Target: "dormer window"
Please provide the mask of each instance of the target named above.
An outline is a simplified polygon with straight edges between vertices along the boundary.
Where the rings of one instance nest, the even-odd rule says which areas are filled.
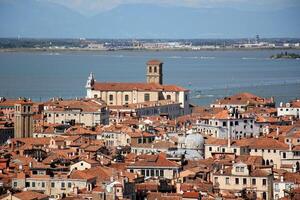
[[[240,167],[236,167],[236,172],[240,172]]]

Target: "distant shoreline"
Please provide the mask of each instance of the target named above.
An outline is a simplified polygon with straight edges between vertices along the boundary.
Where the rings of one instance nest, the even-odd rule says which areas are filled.
[[[151,52],[160,51],[231,51],[233,50],[242,51],[269,50],[300,50],[300,47],[282,47],[262,48],[242,48],[226,47],[224,48],[212,48],[192,49],[186,48],[178,49],[174,48],[154,49],[125,49],[127,48],[121,49],[112,49],[114,50],[108,49],[91,49],[83,48],[63,49],[52,49],[46,48],[48,49],[34,48],[6,48],[0,49],[0,52],[105,52],[124,51],[128,51],[139,52],[139,51],[143,52],[147,51]]]

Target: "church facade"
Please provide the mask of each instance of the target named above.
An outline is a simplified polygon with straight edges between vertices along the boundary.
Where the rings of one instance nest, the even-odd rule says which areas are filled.
[[[164,100],[169,100],[174,102],[179,103],[182,110],[182,114],[186,114],[190,113],[189,102],[189,90],[179,86],[175,85],[163,85],[163,63],[158,60],[149,60],[146,65],[146,82],[142,83],[100,82],[96,82],[94,75],[93,76],[92,72],[88,78],[86,86],[87,94],[87,98],[99,98],[107,103],[107,105],[117,105],[121,106],[129,104],[148,102],[152,102]]]

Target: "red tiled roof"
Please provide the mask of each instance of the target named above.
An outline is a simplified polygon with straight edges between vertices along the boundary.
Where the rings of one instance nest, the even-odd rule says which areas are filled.
[[[180,166],[176,163],[168,160],[161,154],[157,155],[144,155],[145,159],[139,160],[132,164],[127,167],[133,166],[131,167],[148,167],[146,166],[153,167],[178,167]]]
[[[86,112],[91,112],[100,111],[100,109],[106,106],[106,103],[102,101],[91,99],[81,99],[79,100],[61,100],[49,101],[45,103],[45,106],[48,106],[48,110],[46,111],[63,111],[75,109],[79,109]]]
[[[48,196],[47,195],[32,191],[22,191],[24,192],[17,193],[12,196],[14,196],[20,199],[25,200],[35,200],[46,199]]]
[[[130,91],[134,90],[143,91],[187,91],[187,89],[174,85],[162,85],[155,83],[139,83],[111,82],[106,82],[108,83],[102,82],[95,82],[93,86],[94,91],[95,90],[106,91]]]
[[[272,99],[270,99],[259,97],[253,94],[249,93],[240,93],[229,97],[225,97],[222,99],[217,100],[213,103],[216,104],[243,104],[241,105],[246,104],[265,104],[272,103]]]
[[[164,63],[159,60],[153,59],[151,60],[150,60],[146,63],[149,65],[158,65]]]
[[[183,194],[183,198],[187,198],[192,199],[190,198],[195,199],[199,199],[199,195],[200,197],[199,192],[193,191],[189,192],[184,192]]]

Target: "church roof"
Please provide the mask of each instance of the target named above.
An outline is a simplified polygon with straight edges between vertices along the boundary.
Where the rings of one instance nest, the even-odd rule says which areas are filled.
[[[174,85],[162,85],[155,83],[130,83],[112,82],[95,82],[93,86],[94,91],[95,90],[104,91],[131,91],[133,90],[142,91],[187,91],[185,88]]]

